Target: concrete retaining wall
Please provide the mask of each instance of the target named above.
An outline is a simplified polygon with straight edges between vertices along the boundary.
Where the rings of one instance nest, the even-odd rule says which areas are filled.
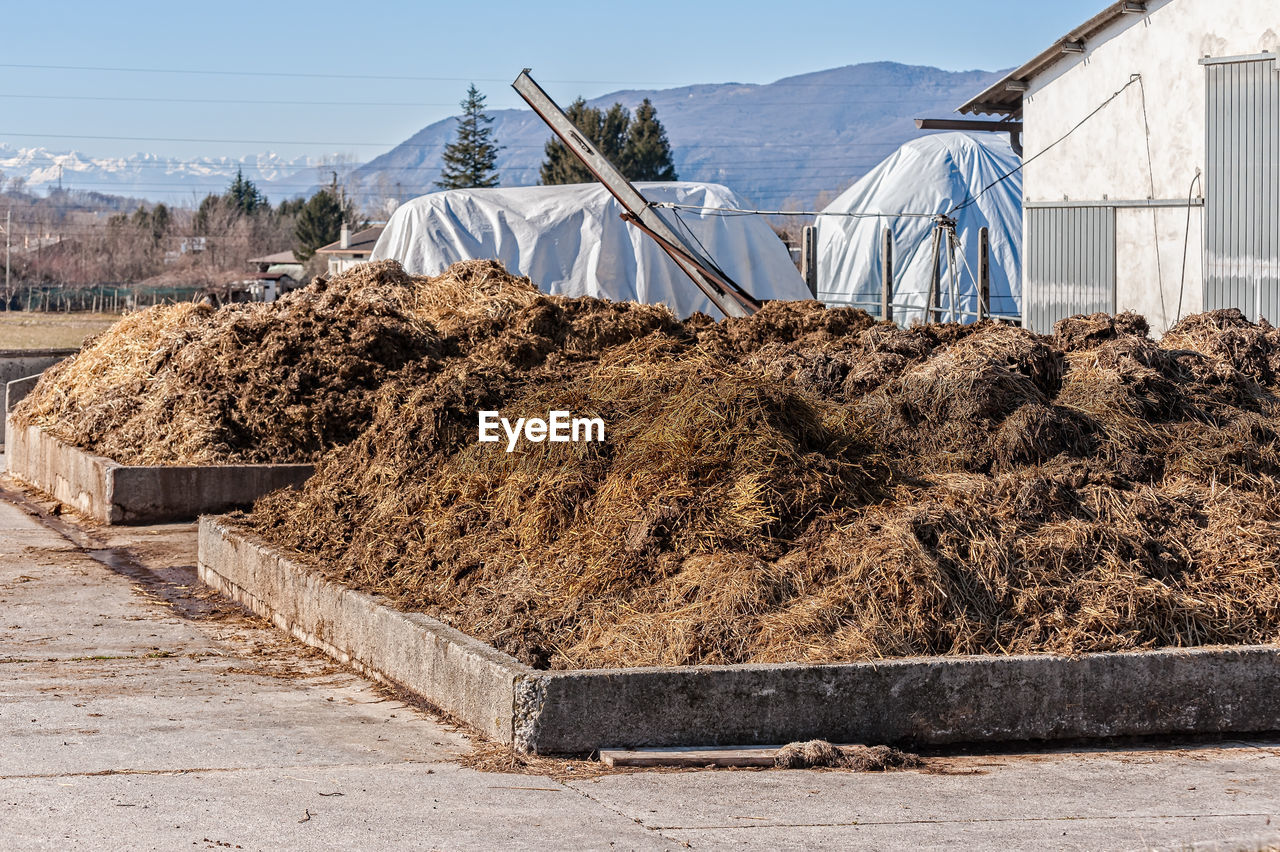
[[[1090,738],[1140,735],[1237,733],[1280,730],[1280,647],[1254,647],[1087,655],[1075,658],[1048,656],[933,658],[836,665],[754,665],[539,672],[430,618],[393,611],[377,599],[321,578],[280,554],[256,536],[220,518],[200,521],[199,577],[338,659],[398,684],[493,737],[529,752],[582,754],[602,747],[764,745],[807,739],[911,745]]]
[[[44,349],[40,350],[0,350],[0,386],[4,386],[13,381],[33,376],[37,376],[45,370],[79,350],[73,349]],[[5,440],[4,424],[0,422],[0,444],[4,444]]]
[[[199,576],[202,581],[272,621],[301,640],[373,676],[410,690],[435,706],[500,741],[512,742],[512,712],[516,679],[533,671],[518,661],[427,616],[401,612],[381,603],[377,597],[340,586],[298,566],[247,531],[232,528],[219,518],[202,517],[199,532]]]
[[[14,425],[11,414],[6,414],[9,441],[5,453],[9,474],[46,493],[85,516],[107,524],[136,524],[190,521],[204,513],[216,513],[246,507],[263,494],[284,487],[296,487],[312,474],[314,465],[127,466],[71,446],[35,426]],[[14,382],[9,385],[5,396],[15,403],[23,394],[26,382]]]

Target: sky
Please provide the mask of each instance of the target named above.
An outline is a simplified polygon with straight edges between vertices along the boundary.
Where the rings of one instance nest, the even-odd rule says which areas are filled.
[[[968,0],[964,3],[855,0],[836,2],[653,0],[646,2],[413,2],[339,3],[309,2],[41,2],[0,0],[0,143],[118,157],[143,152],[175,157],[240,156],[272,151],[286,157],[340,155],[363,162],[393,147],[429,123],[455,113],[469,82],[477,84],[493,109],[523,106],[509,84],[524,66],[561,103],[627,88],[662,88],[698,83],[765,83],[792,75],[861,62],[887,60],[956,70],[995,70],[1018,65],[1103,7],[1106,0]]]

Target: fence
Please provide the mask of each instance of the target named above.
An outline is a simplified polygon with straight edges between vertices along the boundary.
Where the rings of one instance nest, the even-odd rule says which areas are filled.
[[[989,318],[1020,325],[1021,315],[993,314],[990,309],[990,240],[988,227],[979,228],[978,237],[977,271],[970,269],[960,248],[954,220],[939,216],[932,233],[933,244],[931,248],[933,274],[925,305],[894,301],[894,232],[889,226],[882,231],[879,299],[823,299],[829,305],[860,308],[882,320],[895,321],[895,314],[923,312],[927,321],[963,322],[969,319],[980,321]],[[817,288],[816,230],[811,224],[803,229],[800,266],[807,285],[816,294]],[[974,283],[974,295],[966,296],[962,291],[961,280],[967,273]]]
[[[18,288],[6,303],[0,301],[0,310],[51,311],[63,312],[84,311],[111,313],[139,309],[155,305],[194,301],[204,292],[202,287],[151,287],[104,285],[89,287],[57,285],[33,285]]]

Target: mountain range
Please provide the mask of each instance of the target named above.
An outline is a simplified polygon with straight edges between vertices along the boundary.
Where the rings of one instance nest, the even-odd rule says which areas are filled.
[[[645,97],[652,101],[667,132],[680,179],[725,183],[758,208],[808,207],[828,201],[906,141],[920,135],[912,120],[919,117],[947,117],[959,103],[997,79],[1001,72],[955,71],[877,61],[789,77],[769,84],[708,84],[656,90],[623,90],[587,101],[603,108],[617,101],[632,110]],[[297,195],[302,187],[320,185],[334,158],[287,158],[270,153],[241,158],[207,157],[189,160],[144,154],[123,158],[104,158],[37,148],[14,148],[0,144],[0,170],[7,178],[22,177],[33,190],[62,185],[170,203],[190,203],[209,192],[223,192],[238,167],[274,202]],[[337,166],[352,190],[372,206],[429,192],[441,171],[443,149],[454,137],[456,120],[450,117],[428,125],[401,144],[361,166],[348,162]],[[502,186],[536,184],[550,130],[528,108],[491,111],[496,140],[502,145],[498,165]],[[564,108],[573,95],[557,93]]]
[[[27,190],[45,191],[58,187],[145,199],[149,201],[192,206],[206,194],[223,192],[239,169],[273,201],[299,194],[299,188],[320,181],[328,160],[308,157],[286,158],[270,153],[241,157],[205,157],[186,159],[148,154],[139,154],[126,157],[94,157],[75,151],[52,151],[44,147],[16,148],[0,143],[0,171],[6,180],[22,178]]]
[[[997,79],[1002,72],[973,71],[953,72],[928,67],[879,62],[841,67],[782,79],[770,84],[710,84],[659,90],[624,90],[589,100],[591,106],[606,107],[617,101],[632,110],[646,96],[653,103],[669,137],[679,178],[723,183],[758,206],[813,205],[829,200],[908,140],[921,134],[912,121],[920,117],[948,117],[959,104]],[[432,123],[398,146],[354,171],[363,193],[404,199],[428,191],[441,170],[443,149],[454,136],[456,121],[452,118]],[[491,111],[495,139],[504,147],[497,162],[503,186],[536,184],[550,130],[529,108]]]

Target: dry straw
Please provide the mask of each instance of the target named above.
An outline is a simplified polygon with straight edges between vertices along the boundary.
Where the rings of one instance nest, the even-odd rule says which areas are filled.
[[[1268,642],[1280,640],[1279,336],[1229,310],[1190,317],[1156,343],[1140,317],[1096,315],[1063,320],[1049,337],[993,323],[894,328],[854,310],[775,302],[748,320],[677,319],[663,307],[546,296],[493,262],[468,262],[432,279],[411,279],[393,264],[373,265],[266,306],[162,308],[130,317],[45,378],[19,414],[72,440],[129,461],[319,460],[317,473],[300,492],[279,492],[262,499],[246,522],[331,576],[439,617],[539,667],[855,660],[912,655],[1089,651]],[[479,444],[477,410],[497,409],[511,419],[563,409],[606,421],[604,443]]]
[[[1087,651],[1274,641],[1280,637],[1280,520],[1276,503],[1277,429],[1275,384],[1257,368],[1274,350],[1238,365],[1214,334],[1251,335],[1259,329],[1230,315],[1193,318],[1201,336],[1153,343],[1139,317],[1096,316],[1065,321],[1051,338],[996,324],[899,329],[873,324],[864,314],[805,304],[771,305],[755,318],[714,324],[698,318],[677,325],[648,308],[540,297],[484,327],[487,341],[438,369],[411,366],[383,387],[373,424],[355,442],[328,455],[301,495],[282,493],[262,500],[249,523],[339,578],[448,621],[536,665],[557,668],[631,665],[854,660],[908,655]],[[606,419],[606,444],[528,444],[511,453],[475,442],[475,411],[483,406],[516,418],[560,407]],[[460,325],[450,335],[475,338]]]

